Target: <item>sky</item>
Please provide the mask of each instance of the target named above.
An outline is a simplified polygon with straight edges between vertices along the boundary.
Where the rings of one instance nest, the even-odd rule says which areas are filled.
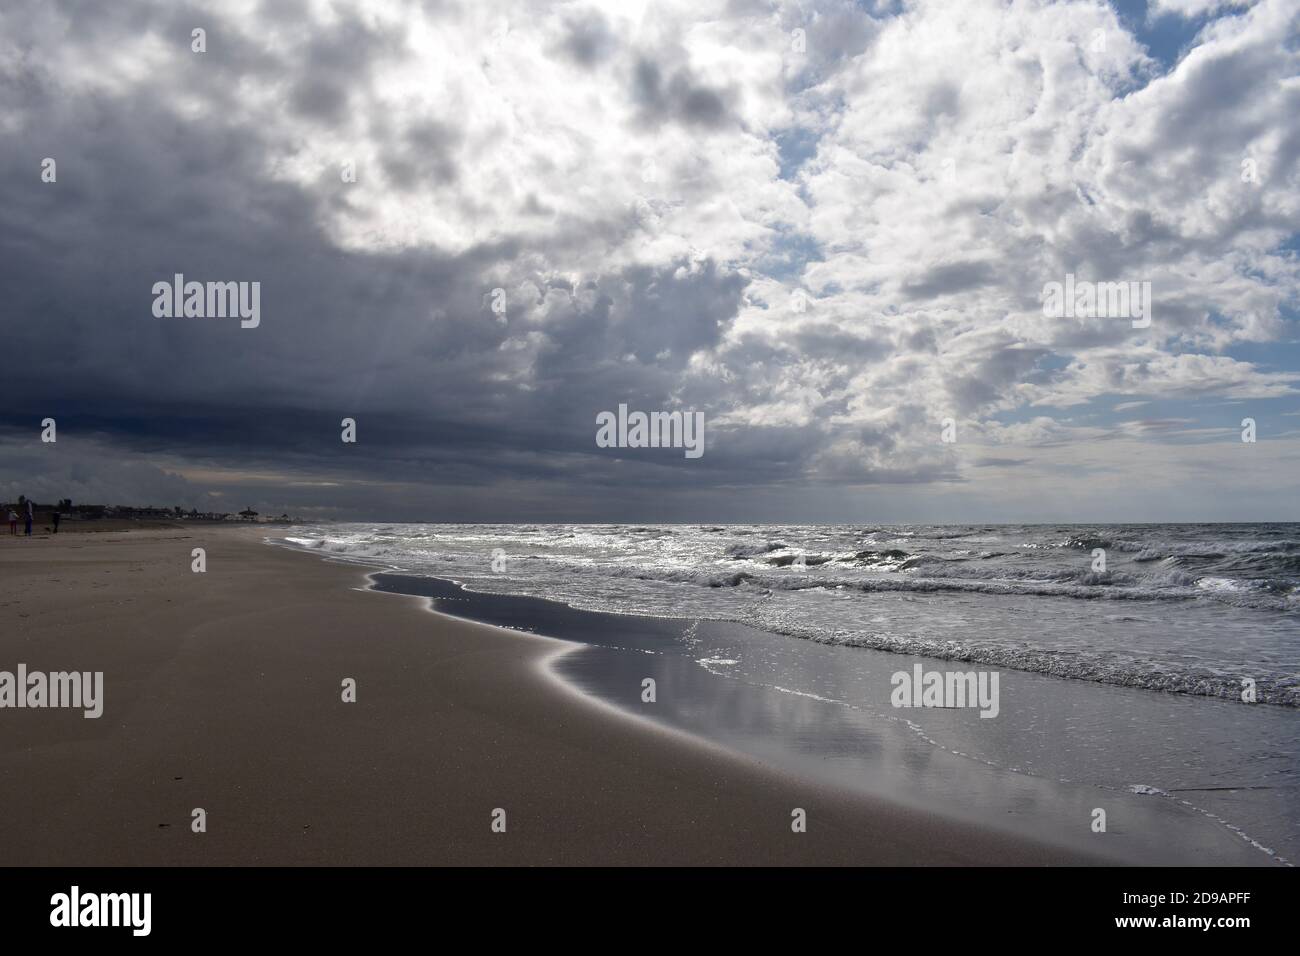
[[[9,0],[0,18],[0,499],[153,505],[358,521],[1043,522],[1300,520],[1300,168],[1300,4],[1293,0],[794,2],[529,2]],[[703,413],[705,452],[597,445],[597,415],[629,410]],[[187,281],[260,283],[259,319],[156,315],[154,286],[180,273]],[[1149,325],[1125,315],[1051,315],[1043,290],[1071,275],[1086,283],[1150,283]],[[343,418],[355,420],[355,442],[342,441]]]

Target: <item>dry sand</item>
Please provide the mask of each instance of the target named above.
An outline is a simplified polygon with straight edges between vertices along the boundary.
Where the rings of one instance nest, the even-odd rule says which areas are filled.
[[[95,721],[74,710],[0,709],[0,865],[269,864],[1055,864],[1089,862],[1063,851],[811,784],[589,701],[548,676],[544,660],[573,646],[431,614],[422,599],[364,591],[364,570],[262,544],[262,530],[199,527],[0,540],[0,669],[104,671],[104,715]],[[207,573],[191,572],[193,547],[207,549]],[[791,810],[807,810],[807,833],[791,832]],[[191,810],[207,812],[207,833],[191,832]],[[357,680],[357,703],[342,702],[341,681]],[[506,809],[507,833],[491,832],[493,809]]]

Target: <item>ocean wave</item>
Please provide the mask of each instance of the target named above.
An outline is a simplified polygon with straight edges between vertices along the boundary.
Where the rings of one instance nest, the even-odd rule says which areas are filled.
[[[1282,676],[1300,671],[1300,657],[1288,626],[1300,611],[1300,549],[1294,524],[1275,535],[1268,526],[981,527],[937,528],[794,526],[438,525],[316,525],[291,528],[284,542],[338,559],[380,565],[462,581],[474,589],[552,597],[594,610],[741,621],[767,630],[828,643],[980,662],[1063,677],[1231,699],[1239,694],[1234,675],[1249,664],[1263,702],[1300,706],[1295,679]],[[956,642],[929,636],[897,636],[913,627],[946,636],[969,629],[973,640]],[[1107,572],[1094,571],[1090,552],[1098,546],[1112,551]],[[491,556],[498,547],[507,553],[509,573],[493,573]],[[1140,640],[1145,661],[1130,661],[1124,652]]]
[[[1089,578],[1100,577],[1081,571],[1079,584],[1032,581],[933,579],[927,578],[891,579],[851,582],[829,580],[787,583],[783,581],[775,582],[774,587],[850,587],[866,593],[893,592],[933,593],[948,592],[980,594],[1055,597],[1086,600],[1146,600],[1150,601],[1193,600],[1197,595],[1184,592],[1120,586],[1102,586],[1089,582]]]
[[[850,589],[863,592],[961,593],[1052,597],[1064,599],[1161,602],[1206,599],[1242,608],[1290,610],[1298,600],[1295,582],[1265,578],[1243,579],[1193,574],[1174,567],[1157,567],[1141,572],[1117,567],[1105,572],[1093,572],[1090,565],[1057,567],[1003,565],[971,562],[968,558],[925,554],[915,555],[901,549],[861,550],[836,554],[807,554],[791,548],[785,541],[768,539],[757,543],[730,546],[725,552],[731,560],[747,562],[745,569],[698,566],[635,564],[601,564],[588,557],[508,551],[510,561],[528,560],[551,563],[556,573],[597,573],[606,577],[695,585],[708,588],[735,588],[746,584],[787,591],[811,589]],[[297,546],[361,560],[397,563],[416,557],[435,563],[464,563],[453,554],[423,547],[431,536],[410,535],[394,538],[368,534],[356,536],[285,537]],[[861,578],[863,571],[891,577]],[[825,573],[841,566],[853,573]]]
[[[801,563],[805,566],[819,566],[835,560],[832,556],[820,555],[811,555],[792,552],[787,554],[771,555],[766,559],[767,563],[776,567],[788,567]]]
[[[779,541],[764,541],[757,544],[739,543],[727,547],[724,552],[727,557],[736,558],[748,558],[786,549],[787,545]]]
[[[1257,703],[1300,708],[1300,686],[1277,679],[1263,678],[1245,673],[1230,676],[1203,668],[1177,667],[1135,659],[1122,659],[1087,654],[1067,655],[1021,647],[1015,648],[964,641],[960,642],[882,633],[872,634],[829,632],[777,621],[763,621],[761,626],[775,632],[828,645],[865,648],[910,656],[920,656],[1037,673],[1059,678],[1095,682],[1154,691],[1210,697],[1241,703],[1242,678],[1248,677],[1255,682]]]

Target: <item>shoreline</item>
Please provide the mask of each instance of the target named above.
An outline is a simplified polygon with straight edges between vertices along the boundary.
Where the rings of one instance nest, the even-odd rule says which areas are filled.
[[[755,600],[682,608],[615,605],[577,593],[553,598],[545,580],[530,579],[526,585],[506,592],[480,587],[481,575],[462,577],[437,566],[370,551],[363,547],[355,551],[302,543],[306,539],[283,536],[274,539],[277,544],[335,560],[393,573],[446,579],[470,592],[484,595],[505,594],[542,597],[565,604],[574,610],[634,618],[717,621],[748,625],[770,633],[823,646],[844,647],[941,662],[946,666],[972,664],[988,668],[1017,671],[1065,681],[1190,698],[1222,701],[1252,708],[1275,708],[1295,714],[1300,708],[1291,677],[1258,679],[1258,671],[1244,671],[1251,675],[1251,691],[1258,699],[1244,700],[1243,683],[1209,677],[1217,664],[1202,665],[1198,673],[1165,671],[1170,662],[1164,658],[1137,661],[1156,666],[1114,670],[1093,660],[1082,661],[1069,646],[1053,648],[1039,656],[1018,654],[999,644],[964,643],[948,621],[933,639],[896,631],[880,640],[828,630],[824,620],[814,625],[788,616],[755,622]],[[971,595],[1012,602],[1006,613],[1023,615],[1039,611],[1039,606],[1020,603],[1026,600],[1053,602],[1054,610],[1069,609],[1073,601],[1085,601],[1077,610],[1101,608],[1104,616],[1149,628],[1155,618],[1139,597],[1115,598],[1126,586],[1119,584],[1082,596],[1032,590],[1003,592],[996,588],[1001,582],[977,578],[953,583],[902,578],[853,584],[804,581],[799,588],[787,588],[780,582],[755,579],[753,567],[727,568],[720,583],[708,580],[709,595],[741,594],[743,583],[779,596],[827,591],[843,592],[858,597],[860,590],[879,603],[878,611],[888,610],[885,605],[943,594],[957,601]],[[1272,609],[1249,608],[1266,626],[1276,629],[1283,618]],[[1186,605],[1208,592],[1191,595],[1152,595],[1148,600]],[[1208,613],[1228,616],[1242,612],[1236,606],[1213,601],[1204,605]],[[461,551],[441,560],[487,562],[486,555]],[[683,583],[683,578],[649,576],[645,579],[667,588]],[[1262,656],[1290,654],[1290,644],[1258,651]],[[980,620],[975,626],[995,631],[1006,621]],[[418,529],[442,525],[454,528],[466,527],[457,523],[437,522],[412,525]],[[1095,525],[1095,529],[1161,527],[1157,525]],[[1109,651],[1127,650],[1132,635],[1124,632],[1120,648],[1110,646]],[[678,525],[632,528],[635,533]],[[343,525],[341,534],[354,535],[357,528]],[[759,569],[768,572],[787,566],[779,563]],[[312,538],[326,533],[319,528],[311,528]],[[1267,665],[1254,660],[1254,667],[1267,671]],[[752,525],[779,530],[785,525]],[[818,561],[817,568],[830,566],[827,561]],[[1045,524],[1013,527],[1052,527]],[[714,526],[707,531],[725,530]]]
[[[369,573],[373,586],[388,593],[418,594],[429,599],[435,613],[503,628],[512,633],[539,633],[571,641],[581,650],[554,658],[553,678],[572,692],[631,720],[683,732],[691,742],[701,742],[802,779],[930,811],[946,819],[1037,838],[1090,854],[1097,836],[1080,824],[1098,804],[1114,817],[1105,850],[1112,863],[1181,866],[1208,860],[1220,865],[1289,865],[1286,851],[1270,848],[1218,813],[1173,794],[1053,777],[980,758],[966,740],[958,750],[934,725],[921,727],[910,717],[778,686],[702,677],[696,656],[714,640],[732,638],[736,657],[791,647],[783,638],[729,622],[692,622],[693,645],[682,652],[680,629],[688,620],[591,611],[543,598],[475,591],[444,578],[380,571]],[[1020,704],[1030,701],[1049,708],[1059,702],[1056,678],[1009,674]],[[896,656],[854,648],[838,650],[844,669],[859,666],[873,654],[887,666],[897,666]],[[653,675],[662,693],[652,709],[637,697],[641,675]],[[1101,693],[1138,698],[1147,706],[1160,706],[1139,692],[1111,688]],[[1091,687],[1073,688],[1092,704]],[[930,712],[925,716],[944,722],[951,714]],[[713,678],[725,675],[704,666]],[[1018,736],[1014,723],[1005,734]]]
[[[739,865],[1034,865],[1098,863],[1104,860],[810,783],[612,715],[540,678],[539,662],[555,650],[503,630],[426,613],[419,600],[379,601],[357,583],[365,574],[354,565],[308,560],[246,533],[188,528],[174,531],[64,536],[0,548],[6,610],[19,623],[0,638],[0,662],[105,671],[105,714],[96,721],[57,711],[0,711],[0,861],[7,865]],[[358,680],[357,704],[341,703],[338,682],[348,675]],[[191,548],[207,548],[207,574],[190,572]],[[507,833],[491,832],[493,809],[507,809]],[[791,832],[791,811],[807,810],[807,833]],[[192,808],[206,810],[207,832],[191,832]]]
[[[673,557],[684,554],[706,568],[710,558],[785,549],[806,539],[821,554],[843,550],[856,531],[812,529],[769,537],[748,526],[700,528],[710,543],[663,536],[656,527],[557,527],[554,546],[541,526],[459,526],[447,533],[419,524],[296,529],[283,544],[335,561],[385,567],[396,589],[438,598],[436,608],[452,615],[577,640],[596,649],[564,658],[563,673],[585,693],[739,751],[804,777],[833,778],[851,788],[997,827],[1011,821],[1023,833],[1023,806],[986,774],[947,770],[939,780],[895,768],[925,764],[932,756],[888,739],[881,726],[900,723],[935,749],[1011,774],[1017,794],[1033,804],[1040,838],[1093,849],[1090,837],[1080,840],[1077,821],[1093,809],[1120,806],[1130,834],[1124,862],[1174,864],[1209,861],[1222,865],[1281,864],[1300,859],[1300,820],[1294,815],[1294,707],[1262,696],[1258,703],[1169,686],[1087,679],[1046,666],[1019,668],[1017,660],[1045,647],[1045,656],[1097,641],[1090,652],[1104,659],[1109,648],[1144,667],[1144,647],[1153,646],[1152,672],[1175,651],[1192,661],[1217,652],[1231,672],[1277,675],[1276,653],[1286,654],[1294,641],[1272,621],[1240,632],[1222,648],[1208,622],[1241,613],[1213,601],[1205,604],[1185,635],[1152,607],[1087,602],[1083,620],[1061,622],[1066,606],[1047,606],[1041,636],[1023,599],[950,600],[812,589],[813,600],[796,605],[818,612],[835,604],[888,635],[902,609],[913,616],[900,624],[920,637],[908,647],[810,639],[782,609],[732,615],[727,609],[754,606],[755,597],[714,583],[719,575],[673,574]],[[969,721],[963,708],[895,709],[889,696],[897,669],[922,664],[932,672],[968,671],[984,658],[914,650],[940,637],[1021,648],[1000,668],[1005,708],[997,721]],[[675,656],[727,680],[708,687],[677,669],[671,696],[691,706],[647,705],[634,693],[638,676],[663,677],[648,665],[631,674],[612,652],[624,643],[645,654]],[[626,551],[646,563],[656,590],[600,560]],[[1200,534],[1182,527],[1147,545],[1169,555],[1183,553]],[[1254,552],[1287,529],[1265,528],[1225,553]],[[1060,528],[1047,535],[1055,548],[1083,539],[1081,529]],[[516,574],[495,566],[499,552],[529,559]],[[895,752],[893,761],[858,759],[881,740]],[[786,596],[780,571],[758,582]],[[775,694],[808,698],[806,707],[791,707]],[[584,576],[581,560],[594,556],[597,572]],[[947,545],[922,544],[910,550],[924,555]],[[946,789],[959,794],[953,801],[931,799]],[[1092,632],[1094,623],[1110,629],[1104,640]],[[959,537],[1004,530],[978,527]],[[1005,549],[1021,540],[1014,525]],[[1261,640],[1250,648],[1240,646],[1253,633]],[[1022,776],[1043,784],[1020,786]]]

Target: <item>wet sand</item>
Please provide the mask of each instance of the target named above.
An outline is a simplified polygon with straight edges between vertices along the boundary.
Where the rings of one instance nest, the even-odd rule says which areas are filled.
[[[1016,836],[1032,836],[1127,865],[1282,866],[1296,854],[1289,836],[1289,791],[1265,787],[1217,794],[1132,790],[1126,779],[1165,781],[1161,760],[1192,767],[1251,734],[1285,736],[1294,718],[1285,708],[1248,709],[1226,702],[1073,681],[1009,669],[1000,675],[1003,692],[998,720],[984,720],[977,708],[894,709],[890,673],[912,665],[941,670],[951,662],[856,647],[831,647],[774,634],[737,622],[608,613],[536,597],[476,591],[436,577],[381,572],[370,575],[375,589],[430,598],[435,610],[455,617],[571,641],[581,648],[554,661],[550,668],[563,682],[618,709],[751,757],[805,781],[817,781]],[[1108,764],[1128,763],[1134,776],[1107,780],[1085,766],[1090,747]],[[1061,756],[1060,763],[1026,767],[1035,750]],[[1250,832],[1235,825],[1251,809],[1274,811],[1251,821]],[[1106,832],[1093,832],[1096,808],[1106,812]],[[644,679],[655,680],[655,701],[643,700]],[[1144,730],[1156,736],[1142,752],[1135,749]],[[1179,723],[1183,736],[1170,733],[1173,721]]]

